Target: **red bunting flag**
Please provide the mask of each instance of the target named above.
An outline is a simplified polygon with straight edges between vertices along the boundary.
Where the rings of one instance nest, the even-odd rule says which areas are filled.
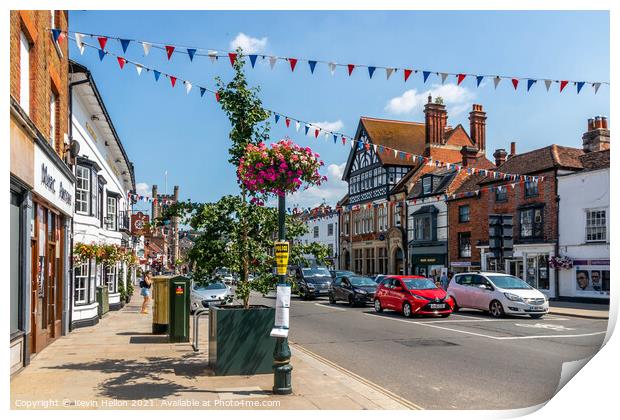
[[[567,80],[564,80],[560,81],[560,91],[561,93],[563,89],[567,86],[568,82]]]
[[[117,60],[119,64],[121,70],[122,70],[126,62],[126,60],[125,59],[121,57],[117,57]]]
[[[346,143],[346,139],[343,135],[342,140],[342,144],[345,145]]]
[[[66,36],[64,32],[61,32],[58,37],[57,41],[60,43],[61,42],[65,39]]]
[[[173,89],[175,87],[176,79],[177,81],[176,77],[172,76],[169,76]]]
[[[237,54],[235,53],[228,53],[229,59],[232,67],[233,66],[234,66],[237,56]]]
[[[355,67],[355,65],[353,64],[349,64],[347,65],[348,69],[348,73],[350,77],[352,73],[352,72]]]
[[[319,138],[318,137],[320,131],[317,127],[317,129],[315,129],[315,138]]]
[[[107,37],[97,37],[98,41],[102,51],[103,50],[104,50],[108,39]]]
[[[413,70],[409,69],[404,69],[404,81],[406,82],[411,74],[412,74]]]
[[[370,148],[370,144],[368,143],[365,144],[365,149],[368,151]]]
[[[289,128],[290,124],[290,120],[291,119],[287,118],[285,120],[286,127]]]
[[[298,60],[294,58],[289,58],[290,68],[291,66],[291,70],[293,73]]]
[[[176,47],[167,45],[165,47],[167,55],[168,60],[170,60],[173,53]]]
[[[512,81],[513,86],[515,90],[516,90],[518,86],[519,80],[515,78],[513,78]]]
[[[216,101],[219,102],[220,100],[220,94],[219,92],[215,92]]]
[[[457,85],[460,85],[463,80],[465,79],[466,75],[464,74],[458,74],[457,77]]]

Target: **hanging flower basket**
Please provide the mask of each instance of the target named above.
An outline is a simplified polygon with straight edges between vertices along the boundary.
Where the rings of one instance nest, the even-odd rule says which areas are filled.
[[[558,269],[565,269],[567,270],[572,268],[573,266],[573,261],[571,258],[564,256],[553,256],[549,258],[549,265],[551,268]]]
[[[256,196],[251,201],[262,206],[262,199],[271,194],[284,197],[287,193],[294,193],[305,183],[305,189],[312,185],[321,185],[327,178],[319,174],[319,168],[325,164],[320,158],[319,154],[315,153],[308,147],[302,147],[295,144],[288,138],[273,144],[268,148],[263,142],[256,145],[249,144],[246,148],[245,155],[241,158],[237,171],[238,178],[243,185]]]
[[[94,244],[87,244],[79,242],[74,245],[73,259],[75,264],[81,264],[89,260],[89,259],[96,258],[98,251],[98,245]]]

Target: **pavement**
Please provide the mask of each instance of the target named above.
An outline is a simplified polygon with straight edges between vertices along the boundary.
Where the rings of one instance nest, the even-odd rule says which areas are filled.
[[[190,409],[349,409],[353,410],[374,409],[417,409],[421,408],[392,392],[298,345],[291,346],[293,371],[293,395],[284,396],[272,395],[273,375],[212,377],[208,368],[206,351],[194,352],[189,343],[168,343],[165,337],[151,334],[152,316],[139,314],[141,298],[136,294],[129,305],[119,311],[110,313],[95,326],[79,329],[55,341],[34,358],[29,366],[11,379],[11,407],[37,409]],[[206,349],[207,317],[202,319],[200,349]]]
[[[549,312],[553,314],[595,319],[609,319],[609,304],[595,304],[561,301],[550,301],[550,308]]]
[[[307,301],[292,297],[290,341],[303,347],[425,409],[518,409],[542,404],[552,398],[558,386],[564,363],[589,358],[601,348],[607,329],[607,319],[592,319],[574,316],[549,314],[539,319],[516,316],[494,319],[479,311],[461,311],[446,318],[421,317],[417,318],[404,318],[401,314],[389,311],[377,314],[371,306],[353,308],[344,303],[332,305],[324,298]],[[273,304],[274,299],[269,297],[262,300],[256,299],[256,303]],[[569,308],[572,314],[577,314],[576,308]]]

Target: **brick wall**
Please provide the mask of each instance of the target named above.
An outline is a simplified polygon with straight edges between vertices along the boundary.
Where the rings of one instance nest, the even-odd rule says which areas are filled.
[[[18,102],[20,98],[20,33],[24,32],[30,43],[30,118],[39,131],[50,141],[50,100],[53,89],[57,97],[56,110],[56,131],[54,135],[57,153],[62,157],[64,137],[68,132],[68,42],[66,38],[59,43],[57,48],[48,29],[51,27],[51,10],[42,10],[38,11],[12,10],[10,15],[10,93]],[[67,11],[58,10],[53,13],[56,27],[63,30],[68,29],[68,15]]]
[[[544,204],[543,237],[542,242],[553,242],[557,240],[557,203],[555,193],[556,178],[554,170],[549,170],[537,176],[545,176],[545,180],[539,183],[539,193],[537,197],[525,198],[524,184],[517,184],[513,190],[509,185],[506,200],[498,203],[495,199],[495,192],[485,191],[481,192],[478,197],[469,197],[448,201],[449,240],[449,261],[463,261],[480,262],[480,252],[475,246],[480,243],[488,244],[488,216],[493,213],[512,214],[514,218],[513,236],[515,244],[526,242],[520,239],[519,207],[526,205]],[[459,250],[458,237],[460,232],[471,232],[472,255],[470,259],[459,257]],[[463,205],[470,205],[470,221],[466,223],[459,223],[459,207]]]

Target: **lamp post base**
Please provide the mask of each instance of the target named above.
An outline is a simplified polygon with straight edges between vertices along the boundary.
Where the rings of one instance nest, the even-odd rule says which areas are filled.
[[[290,360],[291,354],[287,338],[276,338],[276,345],[274,353],[274,380],[273,393],[277,395],[287,395],[292,393],[291,374],[293,367],[289,364]]]

